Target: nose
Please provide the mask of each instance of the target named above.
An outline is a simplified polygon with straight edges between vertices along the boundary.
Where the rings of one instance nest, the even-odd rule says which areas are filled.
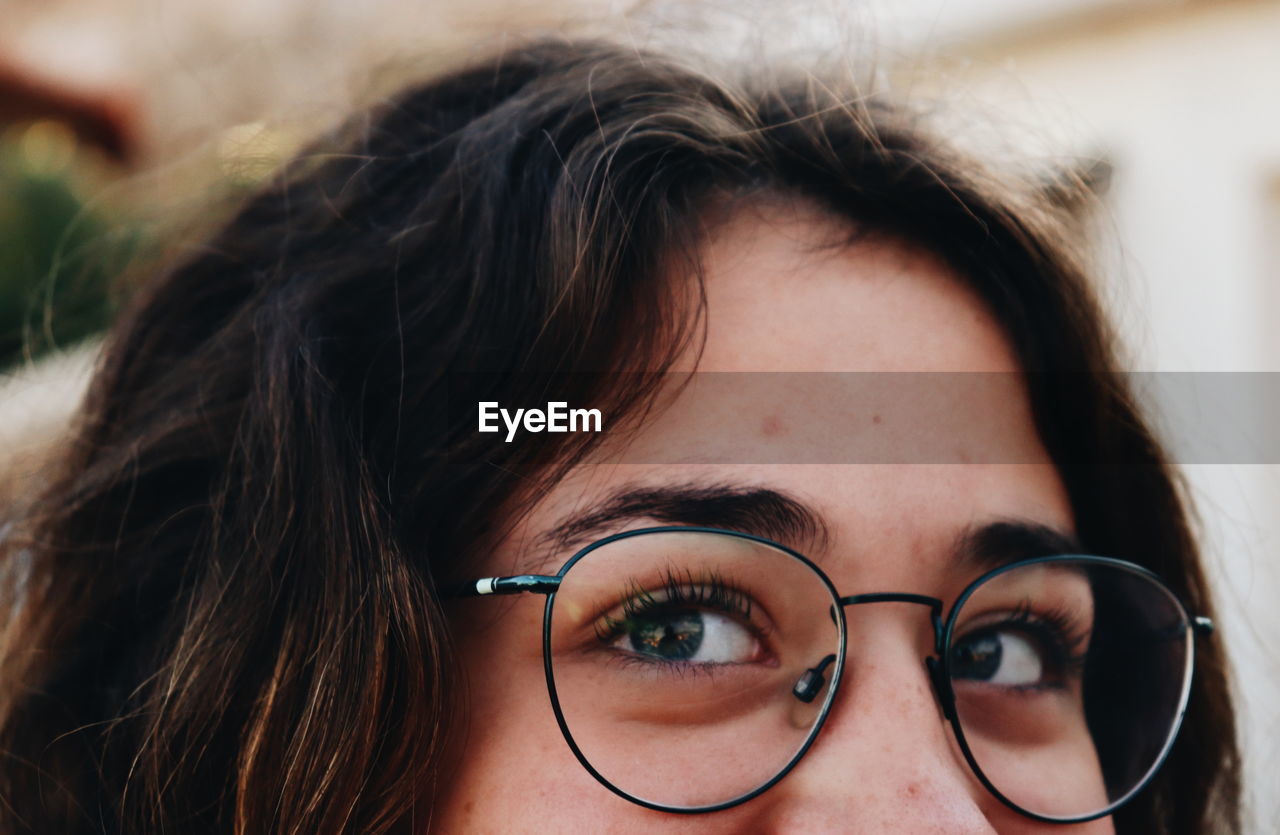
[[[958,756],[922,659],[930,643],[921,636],[919,611],[914,606],[855,607],[885,611],[850,614],[848,649],[840,688],[823,729],[810,751],[789,776],[758,800],[759,828],[770,832],[921,833],[971,834],[996,832],[994,821],[1005,817]],[[1022,822],[1007,821],[1020,830]]]

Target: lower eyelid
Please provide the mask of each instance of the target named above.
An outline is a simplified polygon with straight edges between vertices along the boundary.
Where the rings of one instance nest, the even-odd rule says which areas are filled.
[[[770,656],[764,659],[740,662],[675,662],[657,657],[619,650],[612,647],[600,647],[596,649],[610,656],[610,661],[625,667],[641,668],[677,674],[704,675],[710,676],[720,673],[759,667],[776,668],[782,666],[776,657]]]
[[[959,689],[970,690],[985,690],[998,694],[1003,698],[1032,698],[1052,693],[1067,693],[1072,689],[1063,681],[1056,679],[1030,684],[993,684],[989,682],[961,679],[953,681],[953,686]]]

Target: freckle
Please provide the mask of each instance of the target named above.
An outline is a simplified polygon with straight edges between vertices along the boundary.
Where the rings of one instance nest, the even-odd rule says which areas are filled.
[[[882,416],[878,414],[874,414],[872,419],[872,423],[878,425],[883,422]]]
[[[770,415],[763,420],[761,432],[765,436],[775,436],[783,434],[787,431],[784,423],[776,416]]]
[[[467,801],[464,806],[464,813],[470,813],[474,810],[475,803],[474,801]]]

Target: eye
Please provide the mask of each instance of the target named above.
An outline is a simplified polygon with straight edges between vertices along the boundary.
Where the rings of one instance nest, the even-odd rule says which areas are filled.
[[[604,616],[596,625],[596,635],[601,644],[626,659],[673,665],[681,667],[744,664],[762,660],[766,654],[763,647],[763,630],[758,618],[753,597],[735,583],[713,571],[695,573],[667,567],[660,582],[644,582],[636,578],[628,578],[614,614]]]
[[[703,610],[657,608],[651,611],[634,614],[624,620],[611,623],[611,630],[617,637],[613,640],[612,647],[632,654],[663,661],[702,664],[748,663],[760,654],[760,643],[747,628],[725,615]]]
[[[1011,686],[1034,686],[1040,684],[1044,677],[1046,663],[1041,650],[1034,639],[1011,629],[994,629],[967,636],[952,647],[951,665],[953,678]]]

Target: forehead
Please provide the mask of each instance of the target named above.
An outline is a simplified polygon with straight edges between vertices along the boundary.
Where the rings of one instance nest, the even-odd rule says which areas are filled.
[[[981,301],[940,258],[921,246],[872,231],[864,231],[803,201],[778,200],[749,205],[731,213],[712,229],[701,252],[707,300],[706,342],[699,356],[689,355],[685,367],[707,372],[868,372],[1017,372],[1020,368],[1004,335]]]
[[[1014,352],[984,305],[936,256],[883,236],[853,236],[849,227],[803,204],[779,203],[742,209],[716,226],[707,239],[702,259],[706,292],[705,343],[680,366],[695,375],[674,377],[670,389],[636,431],[605,440],[601,450],[546,495],[516,530],[517,552],[534,552],[565,518],[584,515],[625,488],[758,488],[783,492],[815,511],[829,535],[812,547],[857,557],[838,573],[857,572],[858,582],[901,583],[883,571],[890,566],[918,571],[920,554],[949,555],[958,534],[997,520],[1021,520],[1069,532],[1072,520],[1062,485],[1038,437]],[[623,518],[617,529],[644,524]]]

